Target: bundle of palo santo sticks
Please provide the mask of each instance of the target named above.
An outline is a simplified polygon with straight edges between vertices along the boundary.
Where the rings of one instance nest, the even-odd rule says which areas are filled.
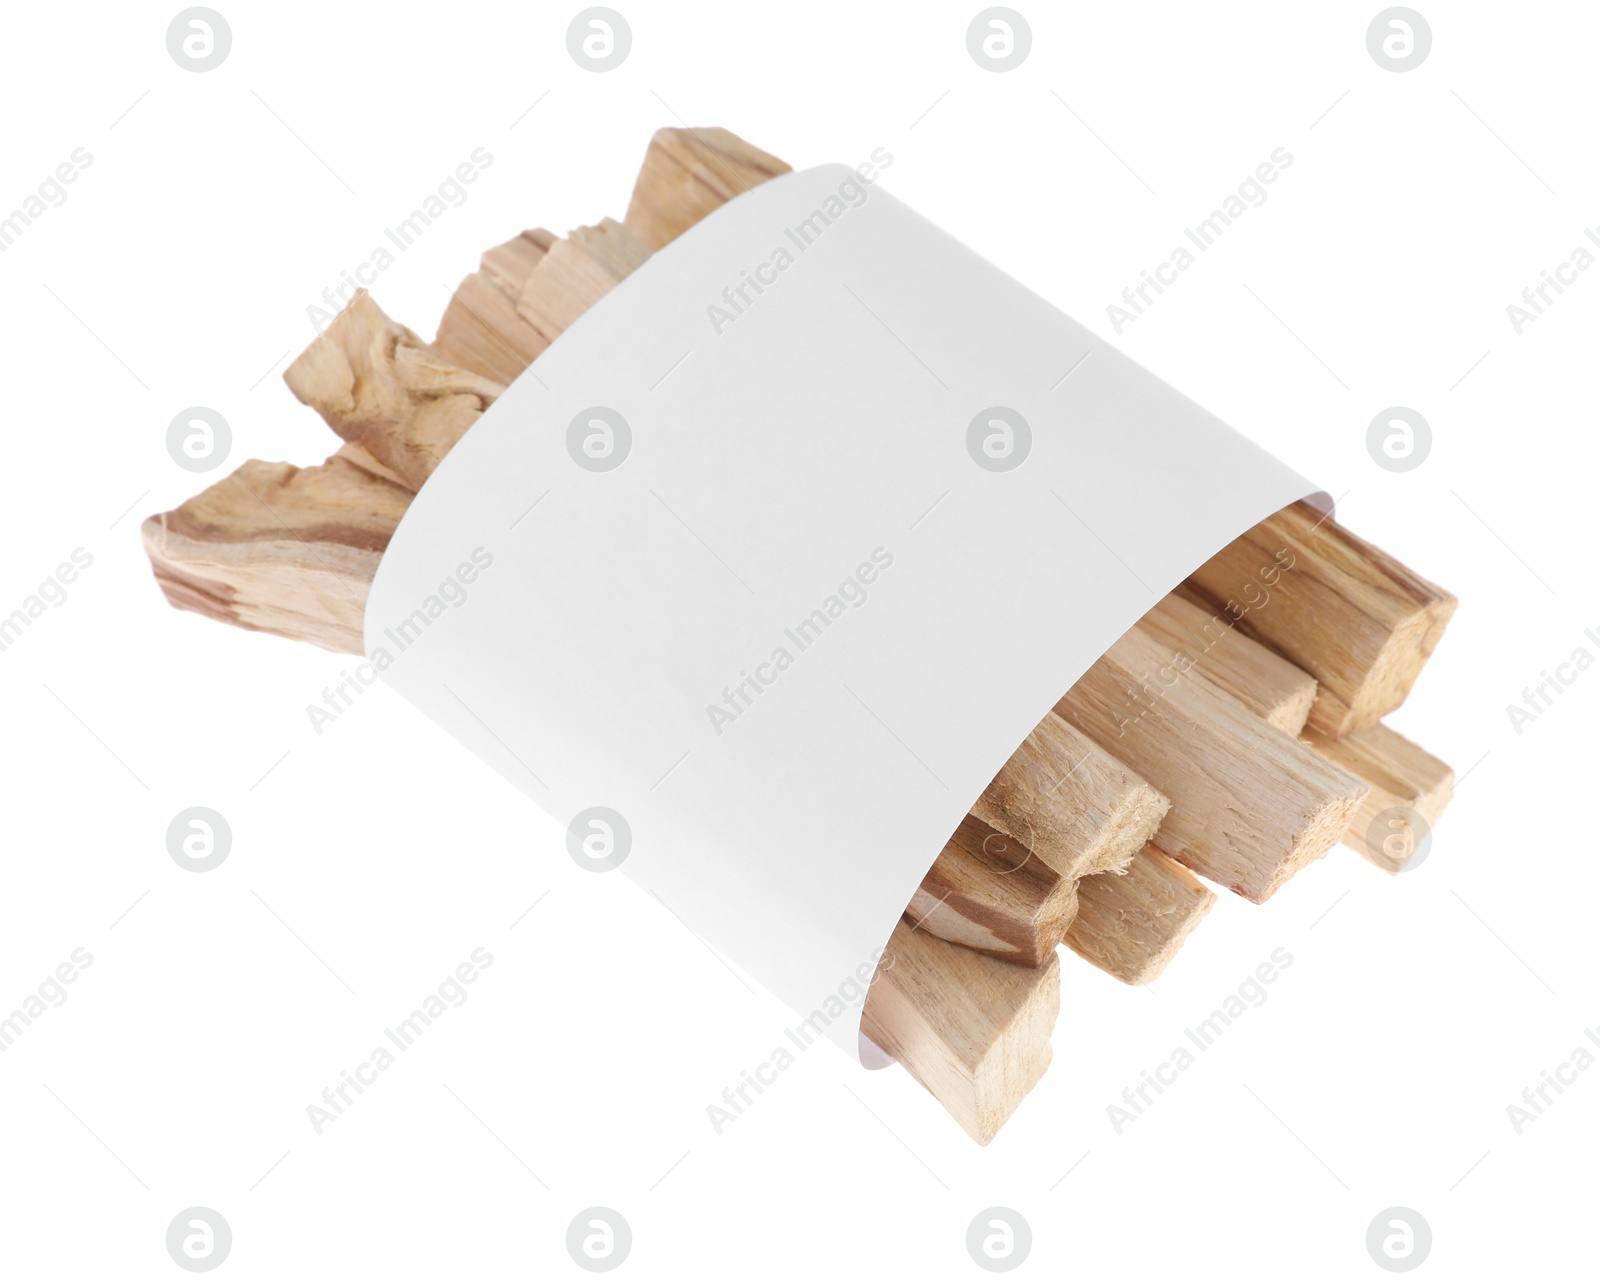
[[[1203,878],[1262,904],[1292,875],[1342,840],[1393,873],[1415,852],[1403,819],[1381,849],[1368,845],[1374,821],[1401,806],[1432,824],[1450,797],[1452,770],[1380,722],[1404,700],[1453,612],[1456,599],[1302,503],[1270,517],[1212,558],[1116,643],[1060,701],[1007,762],[933,863],[892,937],[866,1003],[862,1030],[898,1060],[979,1142],[988,1142],[1047,1068],[1059,998],[1058,944],[1127,984],[1157,977],[1215,901]],[[157,579],[172,604],[224,622],[360,655],[364,604],[378,564],[412,497],[463,433],[569,324],[660,248],[726,201],[790,167],[722,129],[663,129],[651,141],[624,220],[579,228],[563,238],[532,229],[490,250],[454,292],[431,345],[388,317],[361,291],[285,373],[285,382],[345,443],[323,463],[305,468],[253,460],[175,510],[146,519],[141,533]]]

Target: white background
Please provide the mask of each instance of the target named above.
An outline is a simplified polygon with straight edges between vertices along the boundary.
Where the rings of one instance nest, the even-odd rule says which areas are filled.
[[[978,1210],[1009,1205],[1033,1225],[1032,1274],[1379,1276],[1363,1241],[1378,1210],[1408,1205],[1433,1225],[1427,1276],[1594,1269],[1588,1239],[1600,1070],[1585,1073],[1518,1137],[1505,1111],[1600,1023],[1589,905],[1600,883],[1586,826],[1596,672],[1516,735],[1505,708],[1600,628],[1588,503],[1596,454],[1590,385],[1600,274],[1589,272],[1519,337],[1504,311],[1600,219],[1593,155],[1595,14],[1578,6],[1425,6],[1435,46],[1417,71],[1386,73],[1365,51],[1372,4],[1026,8],[1035,47],[1016,72],[981,71],[964,47],[975,5],[624,5],[635,47],[616,72],[585,73],[566,54],[567,8],[227,5],[232,56],[206,75],[179,70],[165,50],[172,8],[132,4],[10,14],[0,69],[0,205],[9,212],[80,145],[94,163],[0,258],[10,457],[0,498],[7,534],[0,611],[8,613],[80,545],[95,563],[0,660],[8,808],[0,1008],[14,1008],[78,946],[95,962],[0,1058],[0,1246],[9,1276],[177,1276],[162,1239],[179,1209],[214,1206],[235,1232],[221,1276],[572,1274],[565,1227],[584,1206],[615,1206],[635,1233],[624,1275],[978,1274],[963,1241]],[[892,151],[887,188],[1107,338],[1106,308],[1280,145],[1294,165],[1117,344],[1338,496],[1344,521],[1461,595],[1462,608],[1397,725],[1466,774],[1424,868],[1392,881],[1341,848],[1259,908],[1228,896],[1149,992],[1126,988],[1067,956],[1053,1068],[990,1148],[978,1149],[902,1071],[866,1074],[826,1045],[809,1052],[719,1137],[704,1109],[778,1047],[795,1016],[732,972],[626,878],[580,873],[554,824],[385,689],[316,736],[305,713],[349,660],[171,611],[148,576],[137,523],[204,485],[167,458],[165,426],[186,405],[214,406],[233,424],[234,456],[315,462],[336,442],[278,377],[313,334],[305,311],[479,145],[495,163],[374,287],[379,303],[425,336],[480,250],[531,224],[558,231],[622,211],[649,132],[679,120],[728,127],[798,166]],[[469,995],[318,1138],[304,1111],[479,945],[496,957]],[[1278,946],[1295,962],[1254,1008],[1119,1137],[1105,1111]],[[1367,422],[1396,403],[1427,416],[1435,447],[1422,468],[1393,476],[1366,455]],[[215,872],[188,874],[166,855],[167,822],[191,804],[225,813],[235,847]]]

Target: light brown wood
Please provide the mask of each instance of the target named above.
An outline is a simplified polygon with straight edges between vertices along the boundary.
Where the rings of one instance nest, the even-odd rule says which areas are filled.
[[[484,252],[480,261],[480,270],[497,288],[510,297],[518,296],[527,277],[552,248],[558,237],[543,228],[527,229],[516,237]]]
[[[1384,724],[1379,724],[1334,740],[1308,730],[1304,740],[1335,765],[1370,784],[1371,790],[1343,835],[1342,841],[1382,869],[1394,874],[1404,869],[1415,855],[1420,836],[1402,816],[1375,832],[1373,822],[1392,806],[1414,810],[1431,829],[1453,796],[1454,771],[1446,764]]]
[[[439,324],[433,347],[443,359],[461,368],[508,385],[548,346],[548,340],[517,314],[517,304],[527,277],[557,239],[548,230],[532,229],[484,253],[478,272],[468,275],[454,291]]]
[[[331,457],[345,460],[365,472],[406,489],[407,493],[413,493],[401,477],[383,464],[361,445],[348,441],[336,451]]]
[[[1302,501],[1269,518],[1216,555],[1187,580],[1186,590],[1317,680],[1318,694],[1307,723],[1318,732],[1333,738],[1374,724],[1402,703],[1456,608],[1457,599]]]
[[[1213,905],[1216,896],[1187,869],[1150,843],[1134,857],[1125,873],[1092,875],[1078,882],[1079,911],[1065,935],[1065,944],[1081,957],[1127,984],[1144,984],[1157,978]]]
[[[426,346],[415,333],[386,316],[364,289],[360,291],[324,332],[289,367],[283,378],[296,397],[316,410],[342,439],[358,444],[415,491],[421,487],[443,456],[504,389],[503,385],[451,365]]]
[[[317,467],[252,461],[174,510],[145,520],[141,532],[156,578],[171,604],[236,626],[303,640],[337,652],[362,654],[362,617],[376,567],[410,500],[409,491],[336,455]]]
[[[1076,913],[1078,883],[1060,876],[1019,843],[971,816],[965,819],[924,878],[906,913],[915,927],[950,942],[1009,961],[1037,967],[1048,962]]]
[[[988,1143],[1047,1069],[1051,1056],[1050,1037],[1060,1005],[1059,963],[1053,953],[1040,968],[1011,964],[941,940],[901,919],[891,937],[867,996],[861,1031],[900,1062],[980,1144]]]
[[[974,816],[1025,846],[1057,874],[1069,880],[1125,866],[1139,848],[1153,836],[1170,806],[1166,796],[1092,739],[1052,712],[1048,713],[1007,762],[970,811]]]
[[[1382,796],[1406,798],[1422,813],[1441,803],[1438,761],[1366,729],[1313,749],[1261,722],[1251,710],[1292,731],[1304,717],[1308,679],[1287,669],[1302,649],[1332,675],[1313,705],[1311,724],[1343,732],[1406,691],[1455,601],[1344,531],[1288,512],[1215,559],[1184,588],[1240,629],[1213,637],[1186,602],[1166,601],[1060,702],[1076,727],[1051,714],[1001,772],[929,872],[892,939],[866,1003],[862,1029],[903,1063],[979,1142],[988,1142],[1046,1068],[1059,997],[1058,937],[1126,982],[1150,981],[1215,900],[1187,869],[1145,842],[1166,814],[1159,838],[1178,859],[1259,902],[1342,833],[1349,840]],[[412,495],[477,416],[573,321],[658,249],[723,203],[789,167],[723,130],[662,130],[653,138],[624,223],[607,220],[559,239],[535,229],[490,249],[452,297],[431,349],[362,294],[290,369],[285,381],[347,442],[326,463],[308,469],[253,461],[175,510],[145,521],[142,533],[157,578],[172,604],[224,621],[360,654],[362,614],[373,573]],[[1174,688],[1154,689],[1144,673],[1181,657],[1191,669]],[[1322,750],[1376,785],[1371,789],[1318,754]],[[1247,635],[1270,645],[1280,657],[1269,660]]]
[[[517,304],[518,316],[549,343],[649,257],[651,250],[619,222],[606,217],[599,225],[576,228],[564,239],[557,240],[526,276]]]
[[[789,165],[722,128],[662,128],[652,137],[639,172],[624,221],[628,229],[652,251],[659,249],[728,200],[777,175],[792,171]]]
[[[1159,645],[1135,628],[1120,639],[1057,705],[1057,712],[1171,798],[1172,807],[1161,826],[1159,844],[1168,854],[1208,878],[1259,904],[1269,898],[1288,878],[1336,844],[1369,789],[1294,738],[1272,728],[1231,697],[1173,663]]]
[[[1170,657],[1182,655],[1193,664],[1192,670],[1235,698],[1274,727],[1288,734],[1298,734],[1305,724],[1318,691],[1315,679],[1235,628],[1225,614],[1211,611],[1175,595],[1166,596],[1138,624],[1140,630],[1160,644]]]

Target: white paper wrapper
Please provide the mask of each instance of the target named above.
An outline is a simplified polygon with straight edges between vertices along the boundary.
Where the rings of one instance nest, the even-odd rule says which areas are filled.
[[[366,611],[366,648],[395,687],[556,818],[620,866],[692,929],[855,1056],[865,981],[915,887],[974,799],[1049,708],[1120,634],[1208,556],[1263,518],[1317,488],[845,166],[831,165],[771,180],[734,200],[661,251],[567,330],[473,427],[414,501],[381,564]]]

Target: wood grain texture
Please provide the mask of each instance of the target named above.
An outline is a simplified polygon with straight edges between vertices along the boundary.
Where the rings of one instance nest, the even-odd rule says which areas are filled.
[[[1140,630],[1163,647],[1170,658],[1181,655],[1191,661],[1193,670],[1286,734],[1298,734],[1305,725],[1317,693],[1317,680],[1238,630],[1224,614],[1210,611],[1176,595],[1168,595],[1137,624]]]
[[[542,228],[527,229],[510,240],[485,251],[480,260],[480,271],[502,292],[513,298],[518,296],[524,283],[533,270],[548,253],[558,238],[554,234]]]
[[[363,471],[405,489],[408,494],[413,493],[401,477],[383,464],[361,445],[355,443],[347,442],[337,450],[331,458],[343,459]]]
[[[1011,964],[934,937],[903,919],[892,934],[865,1003],[861,1031],[900,1062],[980,1144],[988,1144],[1047,1068],[1051,1057],[1050,1038],[1060,1004],[1059,963],[1053,953],[1040,968]]]
[[[1344,531],[1289,510],[1220,555],[1182,589],[1240,627],[1191,654],[1170,628],[1194,624],[1193,606],[1168,600],[1060,703],[1075,725],[1049,715],[997,777],[930,870],[891,941],[865,1006],[862,1030],[902,1062],[979,1142],[988,1142],[1047,1067],[1059,996],[1058,937],[1128,983],[1153,979],[1215,899],[1188,870],[1146,843],[1159,824],[1169,854],[1259,902],[1340,835],[1350,840],[1382,794],[1440,806],[1439,774],[1380,734],[1351,728],[1407,689],[1455,601]],[[624,223],[607,219],[560,239],[536,229],[491,248],[451,297],[432,349],[361,294],[290,369],[285,380],[346,442],[326,463],[306,468],[253,461],[173,511],[148,519],[141,530],[157,578],[172,604],[224,621],[359,654],[365,598],[380,558],[412,495],[491,401],[572,323],[659,248],[738,194],[789,169],[787,165],[721,129],[663,129],[652,138]],[[1305,717],[1307,677],[1290,677],[1289,662],[1333,676],[1312,703],[1311,724],[1346,737],[1309,746],[1257,720],[1251,708],[1292,732]],[[1152,699],[1144,674],[1183,653],[1196,671]],[[1020,864],[1011,851],[1036,846]]]
[[[998,831],[1018,841],[1062,877],[1071,880],[1097,872],[1123,868],[1138,849],[1154,835],[1169,807],[1168,797],[1091,738],[1052,712],[1028,735],[970,811]]]
[[[1404,869],[1415,855],[1419,837],[1408,820],[1397,818],[1375,835],[1372,822],[1392,806],[1415,810],[1431,830],[1452,798],[1454,771],[1446,764],[1386,725],[1380,724],[1333,739],[1308,730],[1304,741],[1333,764],[1368,783],[1371,790],[1342,836],[1343,842],[1392,875]]]
[[[1216,896],[1187,869],[1150,843],[1134,857],[1125,873],[1092,875],[1078,882],[1079,911],[1064,937],[1067,946],[1091,963],[1127,984],[1149,983],[1157,978],[1213,905]]]
[[[544,229],[532,229],[484,253],[478,271],[466,277],[454,291],[439,324],[433,347],[443,359],[463,369],[508,385],[548,346],[548,339],[519,315],[516,307],[529,274],[557,239]]]
[[[1009,961],[1036,967],[1046,963],[1062,940],[1077,908],[1076,882],[1058,875],[1022,845],[971,816],[964,820],[922,882],[906,913],[917,928],[953,943]]]
[[[414,490],[419,489],[451,447],[504,389],[503,385],[450,364],[422,342],[414,332],[388,318],[364,290],[360,290],[326,330],[287,369],[283,379],[298,399],[316,410],[342,439],[359,445]]]
[[[1317,679],[1319,691],[1307,723],[1318,732],[1333,738],[1372,725],[1402,703],[1456,608],[1457,599],[1302,501],[1269,518],[1217,554],[1187,580],[1186,589],[1209,607],[1235,620],[1239,628]]]
[[[238,626],[266,631],[344,652],[361,653],[360,616],[378,559],[409,499],[479,414],[576,317],[648,257],[650,247],[608,218],[561,241],[542,229],[529,230],[489,250],[450,299],[433,349],[384,313],[363,289],[288,370],[284,381],[348,443],[322,466],[303,469],[254,460],[175,511],[152,517],[144,523],[145,544],[157,578],[171,603]],[[789,167],[727,131],[714,129],[658,131],[634,191],[643,225],[684,229],[730,197]],[[287,519],[261,519],[281,504]]]
[[[145,519],[140,532],[156,577],[171,605],[240,627],[303,640],[337,652],[362,654],[362,616],[376,567],[410,500],[411,492],[336,455],[317,467],[298,468],[286,463],[250,462],[174,510]]]
[[[547,343],[551,342],[623,279],[647,260],[652,250],[614,219],[606,218],[594,226],[579,227],[552,245],[525,278],[517,304],[517,314]]]
[[[1171,661],[1159,645],[1135,628],[1121,638],[1057,705],[1058,712],[1172,799],[1158,839],[1162,849],[1200,874],[1258,903],[1266,901],[1288,878],[1336,844],[1369,789],[1296,739],[1266,724],[1237,701]]]
[[[654,133],[637,177],[624,222],[629,231],[653,252],[661,248],[728,200],[780,174],[792,171],[789,165],[723,128],[664,128]]]

